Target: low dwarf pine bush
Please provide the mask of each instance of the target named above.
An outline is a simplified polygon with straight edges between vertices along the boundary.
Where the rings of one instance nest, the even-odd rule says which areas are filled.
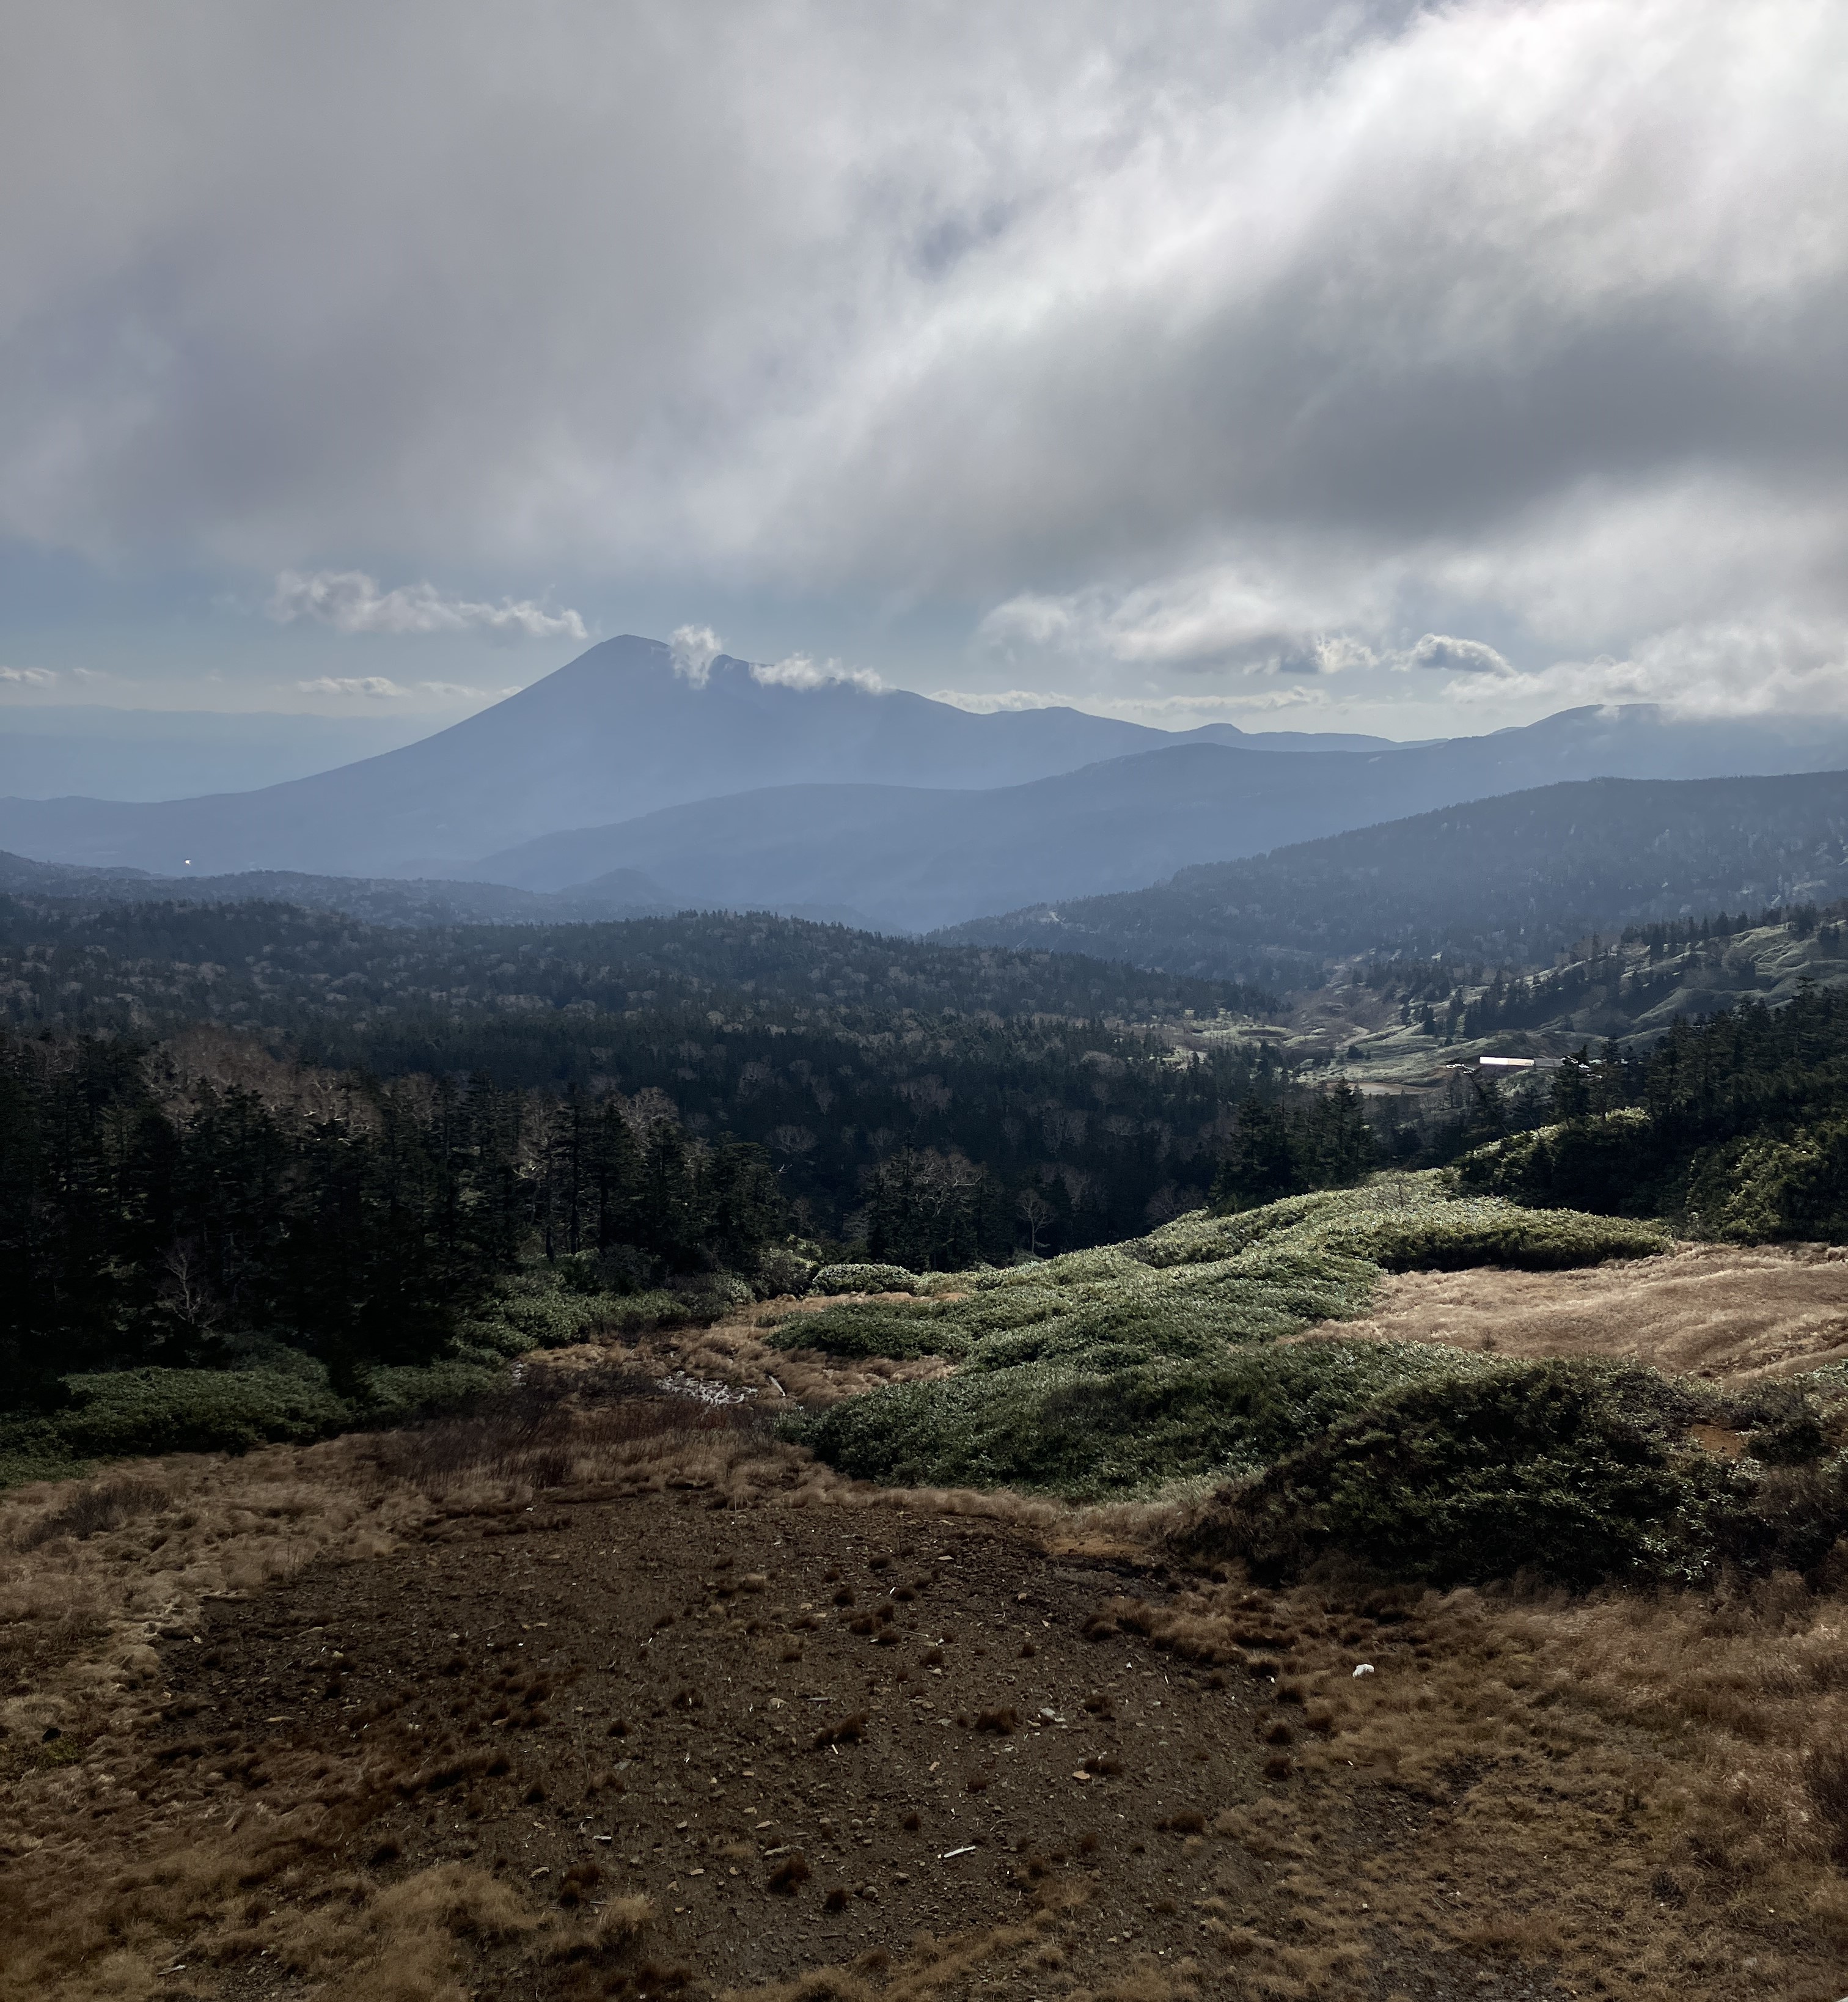
[[[1449,1586],[1530,1573],[1580,1588],[1604,1579],[1688,1582],[1707,1578],[1724,1563],[1803,1567],[1818,1561],[1848,1522],[1848,1492],[1838,1474],[1801,1477],[1745,1462],[1735,1467],[1684,1444],[1688,1425],[1714,1412],[1714,1393],[1676,1385],[1651,1370],[1604,1362],[1557,1360],[1493,1365],[1404,1383],[1307,1441],[1254,1479],[1222,1491],[1179,1540],[1190,1556],[1242,1557],[1267,1579],[1290,1578],[1330,1553],[1390,1577]]]
[[[902,1360],[930,1355],[959,1356],[967,1352],[967,1338],[947,1323],[942,1309],[928,1300],[901,1303],[845,1301],[815,1312],[795,1313],[766,1338],[769,1346],[784,1350],[813,1349],[846,1358],[884,1357]]]
[[[811,1292],[830,1295],[860,1292],[916,1292],[923,1283],[915,1274],[897,1265],[875,1263],[846,1263],[825,1265],[815,1271],[810,1282]]]
[[[841,1402],[799,1425],[799,1435],[823,1457],[853,1476],[909,1485],[1010,1487],[1086,1500],[1135,1494],[1165,1481],[1262,1467],[1407,1382],[1480,1369],[1475,1358],[1411,1345],[1320,1343],[1222,1350],[1210,1357],[1145,1361],[1091,1369],[1065,1360],[1036,1361],[993,1372],[887,1387]]]
[[[1230,1216],[1188,1216],[1140,1240],[1067,1254],[1028,1266],[951,1276],[935,1303],[856,1303],[784,1327],[776,1341],[858,1356],[943,1355],[960,1364],[954,1378],[879,1390],[797,1425],[819,1453],[847,1471],[882,1481],[1037,1488],[1076,1496],[1146,1490],[1170,1481],[1264,1465],[1376,1397],[1414,1379],[1458,1378],[1480,1365],[1454,1352],[1323,1342],[1281,1351],[1274,1345],[1313,1323],[1337,1321],[1365,1313],[1383,1271],[1497,1263],[1544,1269],[1660,1251],[1667,1242],[1656,1227],[1630,1220],[1526,1209],[1497,1198],[1456,1198],[1441,1174],[1379,1175],[1364,1188],[1299,1196]]]

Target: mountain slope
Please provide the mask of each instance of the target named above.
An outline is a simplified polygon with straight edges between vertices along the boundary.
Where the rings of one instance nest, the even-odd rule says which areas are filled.
[[[623,919],[661,913],[667,908],[660,888],[634,872],[618,870],[587,891],[549,895],[497,884],[460,881],[319,876],[291,871],[253,871],[223,876],[163,877],[136,870],[111,870],[37,862],[0,850],[0,894],[68,906],[131,904],[262,902],[339,912],[379,926],[414,928],[485,923],[536,925]]]
[[[1014,784],[1176,740],[1166,732],[1062,708],[978,715],[905,691],[872,692],[844,681],[798,689],[759,679],[744,661],[716,659],[698,686],[676,671],[668,647],[633,636],[608,641],[504,702],[416,744],[262,790],[142,804],[84,799],[0,800],[0,846],[47,860],[180,873],[187,866],[210,873],[274,868],[346,874],[456,874],[467,860],[552,831],[606,822],[765,784],[838,780],[973,788]]]
[[[480,879],[546,891],[593,883],[608,869],[640,870],[675,902],[735,908],[820,906],[855,913],[856,922],[921,930],[1030,904],[1139,888],[1191,863],[1222,860],[1581,773],[1602,760],[1662,762],[1712,753],[1658,718],[1612,718],[1588,709],[1522,730],[1380,754],[1275,754],[1194,742],[1111,761],[1024,786],[973,793],[853,786],[771,788],[526,843],[471,865]]]
[[[774,786],[842,785],[943,789],[947,818],[926,844],[957,843],[956,795],[1019,786],[1129,755],[1177,750],[1253,760],[1236,783],[1281,805],[1201,825],[1198,842],[1149,843],[1141,879],[1442,804],[1585,776],[1689,776],[1848,766],[1848,724],[1680,721],[1648,707],[1571,711],[1524,729],[1404,747],[1348,735],[1244,736],[1227,724],[1177,735],[1067,709],[978,714],[907,692],[873,692],[843,681],[793,688],[738,660],[716,659],[696,686],[660,642],[631,637],[607,642],[498,705],[426,739],[361,762],[253,792],[140,804],[83,799],[0,800],[0,847],[48,861],[214,874],[263,869],[367,876],[476,877],[474,861],[552,834],[631,821],[670,808]],[[1128,886],[1136,878],[1118,867],[1083,877],[1062,867],[1052,877],[972,873],[968,887],[904,922],[943,922],[1022,902]],[[777,903],[867,909],[894,923],[898,906],[820,867],[828,892],[759,876],[755,891]],[[813,821],[819,842],[853,839],[860,805],[834,829]],[[703,897],[726,871],[692,872]],[[912,809],[894,800],[887,817],[902,820]]]
[[[1824,901],[1848,895],[1848,771],[1775,777],[1669,781],[1599,780],[1549,786],[1365,828],[1243,860],[1184,870],[1152,888],[1010,912],[963,925],[945,935],[961,943],[1047,945],[1210,977],[1232,977],[1288,963],[1368,952],[1428,954],[1441,950],[1514,962],[1543,961],[1589,930],[1700,912]]]

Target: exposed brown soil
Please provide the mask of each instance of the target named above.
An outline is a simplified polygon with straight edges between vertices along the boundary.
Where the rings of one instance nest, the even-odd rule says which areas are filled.
[[[763,1414],[774,1417],[779,1404],[800,1404],[811,1409],[892,1383],[924,1379],[950,1373],[950,1365],[942,1358],[929,1356],[906,1359],[836,1357],[820,1351],[770,1348],[763,1338],[768,1332],[837,1303],[832,1298],[775,1299],[716,1325],[654,1333],[639,1338],[633,1349],[636,1365],[657,1379],[678,1374],[752,1399]],[[553,1368],[603,1367],[608,1361],[605,1350],[590,1347],[560,1352],[549,1362]],[[854,1300],[910,1299],[910,1296],[852,1295],[842,1297]]]
[[[1666,1372],[1736,1385],[1763,1376],[1787,1375],[1848,1358],[1848,1258],[1839,1247],[1738,1247],[1696,1243],[1659,1257],[1541,1274],[1493,1268],[1393,1276],[1381,1285],[1374,1313],[1358,1322],[1326,1324],[1311,1335],[1438,1343],[1530,1357],[1613,1355],[1635,1359]]]
[[[1784,1580],[1741,1596],[1585,1600],[1386,1591],[1334,1581],[1278,1593],[1163,1568],[1159,1511],[1069,1512],[1009,1498],[885,1495],[837,1479],[730,1409],[644,1395],[577,1362],[570,1398],[542,1390],[479,1420],[231,1462],[187,1460],[0,1502],[7,1692],[0,1693],[0,1994],[71,2002],[107,1997],[394,2002],[755,1996],[759,2002],[908,2002],[985,1994],[1042,2002],[1188,2002],[1209,1996],[1421,2002],[1597,1993],[1831,2002],[1848,1947],[1848,1738],[1843,1601]]]

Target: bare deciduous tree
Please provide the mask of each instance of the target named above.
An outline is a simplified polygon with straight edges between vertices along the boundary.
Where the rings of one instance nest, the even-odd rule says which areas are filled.
[[[1041,1234],[1051,1224],[1055,1214],[1050,1203],[1035,1190],[1022,1191],[1016,1200],[1016,1210],[1029,1230],[1029,1252],[1034,1257],[1039,1256]]]

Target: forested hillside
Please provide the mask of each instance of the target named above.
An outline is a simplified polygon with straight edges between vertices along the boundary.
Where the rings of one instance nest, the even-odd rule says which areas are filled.
[[[6,1018],[20,1027],[127,1027],[204,1018],[295,1034],[310,1027],[330,1037],[406,1011],[427,1010],[452,1026],[546,1010],[561,1012],[567,1032],[576,1017],[730,997],[735,1007],[781,1006],[822,1014],[857,1006],[1013,1019],[1041,1014],[1142,1020],[1269,1006],[1270,996],[1234,983],[1162,974],[1045,949],[957,947],[762,915],[695,914],[602,924],[434,926],[406,932],[283,902],[122,903],[110,898],[0,896],[0,986]]]
[[[1491,1087],[1475,1113],[1485,1137],[1496,1125],[1546,1118],[1549,1124],[1493,1141],[1464,1157],[1459,1170],[1466,1187],[1529,1202],[1636,1216],[1672,1216],[1691,1235],[1755,1240],[1795,1237],[1841,1241],[1848,1237],[1848,992],[1806,992],[1779,1009],[1749,1003],[1700,1023],[1678,1023],[1650,1050],[1627,1053],[1614,1045],[1565,1064],[1545,1094],[1505,1108]]]
[[[84,1289],[58,1282],[41,1310],[137,1330],[124,1353],[181,1339],[162,1301],[174,1246],[197,1243],[216,1301],[238,1306],[243,1324],[323,1329],[335,1296],[354,1301],[352,1339],[370,1354],[385,1351],[364,1329],[382,1315],[415,1347],[434,1323],[416,1302],[465,1299],[515,1252],[629,1249],[598,1281],[619,1289],[720,1267],[750,1273],[762,1238],[710,1218],[755,1152],[776,1229],[926,1268],[1096,1242],[1140,1230],[1205,1199],[1240,1103],[1281,1088],[1281,1068],[1260,1045],[1198,1058],[1177,1052],[1156,1024],[1260,999],[1238,989],[1044,954],[945,948],[781,919],[706,917],[570,927],[386,931],[282,905],[99,905],[0,900],[0,1003],[17,1032],[14,1160],[49,1161],[69,1135],[61,1106],[81,1103],[110,1134],[162,1125],[146,1162],[178,1161],[163,1194],[131,1178],[96,1211],[46,1208],[45,1188],[95,1184],[88,1170],[20,1168],[12,1185],[37,1221],[17,1226],[46,1257],[121,1264],[135,1303],[51,1304]],[[235,1276],[223,1263],[204,1186],[244,1175],[232,1138],[277,1162],[279,1209],[232,1237],[271,1245],[281,1265]],[[641,1151],[681,1149],[691,1204],[642,1226],[601,1196],[594,1228],[582,1210],[624,1132]],[[239,1048],[312,1067],[319,1111],[307,1114],[235,1054]],[[299,1265],[324,1214],[347,1219],[324,1257],[323,1306],[304,1294]],[[207,1079],[204,1094],[162,1095],[176,1037]]]
[[[1208,977],[1255,978],[1288,986],[1316,983],[1326,960],[1360,954],[1446,956],[1512,966],[1543,963],[1588,933],[1727,909],[1826,901],[1848,892],[1848,773],[1828,773],[1781,777],[1667,781],[1601,779],[1541,787],[1286,847],[1248,860],[1191,868],[1149,889],[1015,912],[943,931],[945,940],[1002,945],[1046,944]]]
[[[1429,1085],[1437,1066],[1470,1063],[1481,1055],[1560,1058],[1586,1041],[1651,1043],[1679,1020],[1700,1020],[1752,1000],[1777,1006],[1816,985],[1836,987],[1848,981],[1847,903],[1751,912],[1719,912],[1671,923],[1627,926],[1620,935],[1592,933],[1561,954],[1551,968],[1520,970],[1444,957],[1376,957],[1335,971],[1327,985],[1295,996],[1268,1031],[1292,1064],[1311,1068],[1334,1065],[1359,1084]],[[1205,1032],[1208,1041],[1229,1031],[1215,1027]]]
[[[600,1104],[425,1079],[396,1083],[267,1071],[260,1065],[177,1063],[171,1054],[122,1039],[19,1038],[0,1032],[0,1373],[15,1396],[70,1371],[225,1362],[257,1338],[317,1359],[337,1391],[352,1389],[362,1368],[424,1364],[449,1347],[532,1252],[567,1261],[566,1293],[624,1293],[680,1274],[753,1270],[789,1227],[786,1206],[762,1150],[731,1141],[697,1147],[671,1116],[640,1117],[614,1098]],[[475,1348],[497,1346],[492,1324],[476,1325]]]

